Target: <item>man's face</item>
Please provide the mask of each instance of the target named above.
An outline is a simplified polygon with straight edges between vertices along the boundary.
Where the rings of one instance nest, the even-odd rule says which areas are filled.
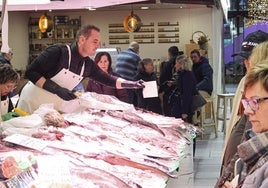
[[[94,30],[91,31],[91,36],[86,39],[84,36],[80,36],[78,44],[79,52],[81,56],[85,57],[90,56],[94,56],[96,52],[96,51],[100,46],[100,33],[98,31]]]
[[[200,60],[200,55],[199,57],[197,53],[192,53],[191,56],[190,56],[193,63],[198,63]]]

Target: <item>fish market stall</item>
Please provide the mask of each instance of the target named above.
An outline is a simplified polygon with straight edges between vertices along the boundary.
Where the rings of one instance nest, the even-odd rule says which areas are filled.
[[[54,110],[52,105],[43,105],[31,115],[23,117],[18,117],[1,123],[0,160],[0,179],[3,187],[41,187],[72,187],[76,188],[101,187],[144,187],[165,188],[169,178],[176,178],[179,174],[178,168],[181,161],[188,154],[184,151],[192,142],[196,131],[193,126],[185,124],[182,120],[164,116],[139,109],[135,109],[132,105],[122,102],[110,96],[93,93],[84,93],[77,99],[64,105],[62,114]]]

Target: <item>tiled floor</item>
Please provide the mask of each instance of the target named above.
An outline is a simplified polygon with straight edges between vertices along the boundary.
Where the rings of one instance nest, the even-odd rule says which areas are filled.
[[[206,127],[205,132],[206,134],[202,140],[199,136],[197,139],[196,148],[196,152],[194,157],[188,156],[181,162],[179,173],[182,175],[177,179],[170,179],[168,183],[167,188],[212,188],[216,182],[217,178],[219,177],[220,167],[221,162],[222,150],[224,143],[224,135],[222,132],[218,132],[218,136],[216,139],[212,127]],[[189,153],[190,152],[192,148],[189,148]]]
[[[180,172],[181,176],[177,179],[170,179],[166,188],[213,188],[219,176],[221,163],[222,151],[224,144],[224,135],[222,131],[222,126],[219,121],[218,130],[218,136],[216,139],[214,132],[213,127],[205,127],[205,134],[203,140],[201,137],[197,137],[196,150],[194,157],[190,155],[183,160],[180,166],[179,174]],[[226,85],[226,93],[235,93],[236,85]],[[192,148],[189,148],[189,153],[191,153]]]

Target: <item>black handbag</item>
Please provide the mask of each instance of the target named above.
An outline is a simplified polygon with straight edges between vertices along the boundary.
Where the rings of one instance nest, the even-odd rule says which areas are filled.
[[[198,93],[192,96],[192,100],[191,111],[193,113],[198,110],[199,110],[207,103],[206,101],[199,92]]]

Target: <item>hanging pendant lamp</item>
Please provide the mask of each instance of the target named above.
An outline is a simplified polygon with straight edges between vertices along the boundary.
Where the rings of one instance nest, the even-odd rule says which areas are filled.
[[[133,13],[133,9],[130,14],[126,16],[123,23],[125,31],[130,32],[136,32],[140,30],[141,26],[141,19],[137,15]]]
[[[50,16],[48,16],[45,14],[44,14],[40,16],[39,21],[39,28],[42,33],[49,32],[51,31],[53,26],[53,22]]]

